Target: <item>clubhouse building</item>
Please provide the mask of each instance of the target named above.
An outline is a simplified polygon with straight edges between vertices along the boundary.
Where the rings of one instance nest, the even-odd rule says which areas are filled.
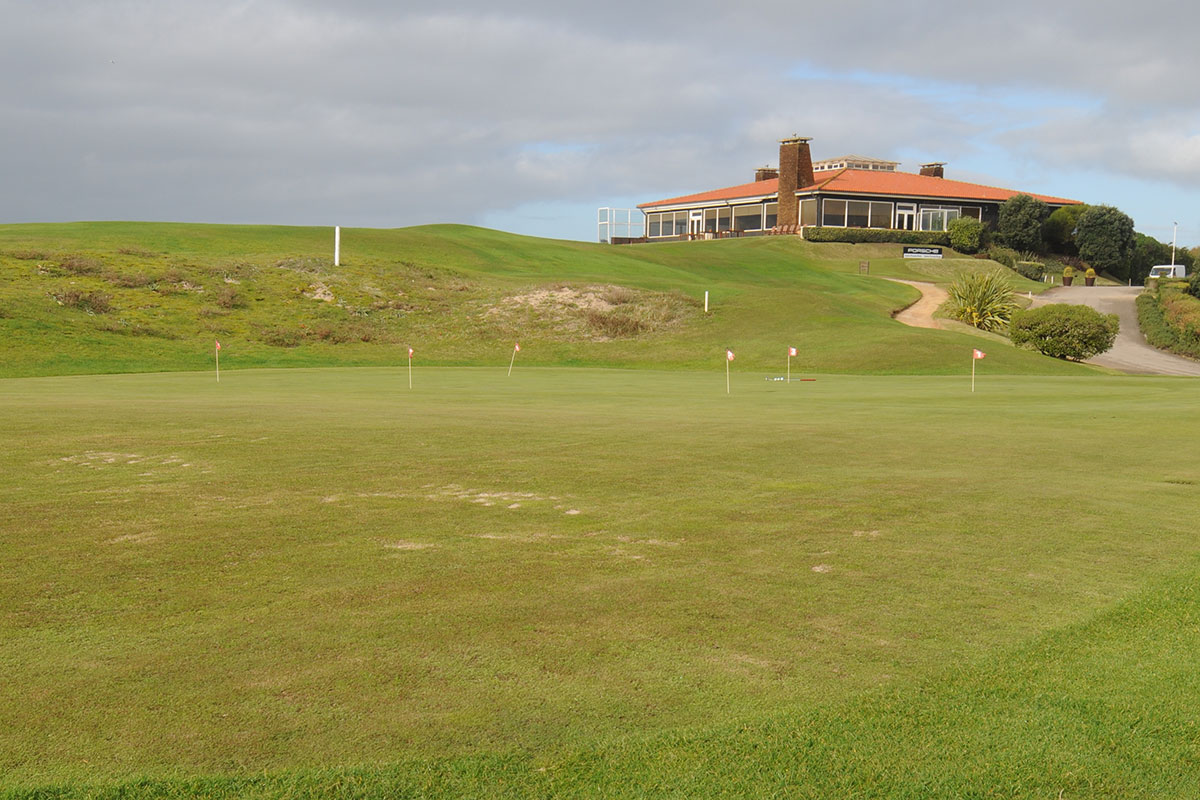
[[[812,162],[808,138],[796,137],[780,141],[779,168],[758,168],[751,183],[638,205],[646,217],[646,239],[654,241],[803,232],[807,226],[943,231],[953,219],[966,215],[996,227],[1000,205],[1016,194],[1030,194],[1054,209],[1080,201],[945,179],[943,162],[921,165],[919,173],[897,172],[898,163],[854,155]]]

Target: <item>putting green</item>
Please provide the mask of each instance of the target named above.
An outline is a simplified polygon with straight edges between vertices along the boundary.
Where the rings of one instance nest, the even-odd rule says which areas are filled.
[[[686,751],[671,768],[678,730],[698,735],[706,752],[779,713],[831,713],[886,690],[908,703],[941,675],[997,661],[1112,612],[1118,603],[1194,563],[1200,384],[1186,379],[990,377],[983,361],[974,395],[968,377],[821,377],[788,385],[735,365],[729,396],[721,365],[709,373],[526,368],[418,368],[411,392],[403,370],[381,368],[234,372],[157,374],[0,380],[5,447],[0,452],[0,641],[0,788],[249,774],[341,766],[453,765],[520,752],[536,765],[608,747],[595,784],[600,787],[635,760],[656,760],[660,794],[689,769]],[[953,709],[934,705],[931,720],[947,720]]]

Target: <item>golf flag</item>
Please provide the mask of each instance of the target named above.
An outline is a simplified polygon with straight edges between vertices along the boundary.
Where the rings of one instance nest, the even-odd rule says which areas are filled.
[[[972,358],[972,375],[971,388],[972,394],[975,390],[975,363],[976,361],[984,358],[986,354],[978,349],[973,349]]]
[[[221,349],[221,345],[219,341],[215,341],[215,349],[219,351]]]
[[[414,349],[410,346],[408,349],[408,377],[409,389],[412,390],[412,362],[414,354]]]
[[[788,347],[787,374],[787,383],[791,384],[790,383],[790,362],[791,358],[797,355],[797,348],[793,347]]]
[[[727,361],[732,362],[735,358],[734,354],[731,350],[727,350],[726,355]]]
[[[788,352],[789,357],[793,357],[797,355],[797,348],[793,347],[789,347],[789,354]]]
[[[414,351],[412,347],[408,347],[408,357],[410,361],[412,359],[414,355]]]
[[[214,354],[215,358],[216,374],[216,379],[218,383],[220,379],[219,376],[219,353],[221,346],[219,340],[215,340],[215,347]]]
[[[511,376],[512,369],[515,362],[515,357],[516,353],[520,351],[520,347],[519,342],[514,344],[514,348],[512,356],[510,360],[510,366],[508,371],[508,375]]]
[[[727,394],[730,394],[730,376],[729,365],[735,358],[733,351],[727,348],[726,353],[726,366],[727,388]]]

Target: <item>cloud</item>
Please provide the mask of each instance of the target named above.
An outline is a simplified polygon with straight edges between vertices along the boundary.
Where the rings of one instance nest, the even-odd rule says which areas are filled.
[[[1067,165],[1187,182],[1198,175],[1195,108],[1200,51],[1166,43],[1163,30],[1187,30],[1200,20],[1200,11],[1161,2],[1011,3],[968,8],[931,2],[892,6],[849,0],[830,16],[825,5],[791,2],[648,4],[481,3],[260,0],[221,3],[65,2],[33,4],[1,0],[0,69],[23,78],[0,84],[0,167],[6,176],[0,220],[136,218],[392,226],[437,221],[476,221],[531,204],[602,204],[612,197],[655,198],[747,181],[753,167],[774,161],[781,135],[810,135],[817,157],[855,152],[904,161],[945,160],[1004,177],[1012,162],[986,162],[1000,151],[1048,173]]]

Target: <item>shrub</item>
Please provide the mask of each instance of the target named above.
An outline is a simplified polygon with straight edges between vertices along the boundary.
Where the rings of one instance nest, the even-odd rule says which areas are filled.
[[[1036,281],[1041,281],[1044,277],[1046,273],[1045,265],[1039,262],[1033,261],[1017,261],[1013,266],[1014,270],[1028,279]]]
[[[118,287],[127,288],[138,288],[146,286],[153,282],[153,278],[145,273],[129,274],[109,273],[104,278]]]
[[[215,300],[218,306],[227,309],[241,308],[244,304],[244,301],[238,292],[231,286],[225,286],[218,291]]]
[[[988,254],[989,258],[1007,267],[1014,269],[1019,258],[1019,254],[1013,249],[997,246],[989,249]]]
[[[1195,330],[1174,323],[1168,316],[1168,310],[1164,306],[1162,294],[1144,293],[1137,297],[1139,325],[1148,342],[1156,347],[1194,358],[1200,358],[1200,337]],[[1171,309],[1172,315],[1177,319],[1187,316],[1186,309],[1179,308],[1178,299],[1170,304],[1177,307]],[[1200,301],[1188,295],[1179,295],[1185,300],[1200,305]]]
[[[1060,304],[1052,304],[1029,310],[1018,311],[1012,315],[1010,335],[1014,345],[1033,348],[1048,356],[1071,360],[1084,360],[1111,349],[1119,328],[1118,317],[1114,314],[1105,315],[1087,306]]]
[[[92,274],[100,271],[104,267],[103,263],[96,259],[78,255],[69,255],[60,260],[60,267],[65,270],[72,273],[81,275],[86,274]]]
[[[112,310],[111,297],[107,294],[99,291],[85,292],[72,288],[53,293],[53,297],[61,304],[68,307],[75,308],[96,314],[103,314]]]
[[[1188,286],[1185,292],[1194,297],[1200,298],[1200,272],[1195,272],[1188,278]]]
[[[999,232],[1006,245],[1018,250],[1041,251],[1043,246],[1042,237],[1042,225],[1049,215],[1049,207],[1043,202],[1023,193],[1010,198],[1001,205],[999,211]]]
[[[950,246],[949,234],[945,232],[921,231],[903,231],[899,230],[825,227],[809,226],[803,229],[804,238],[809,241],[818,242],[863,243],[891,243]]]
[[[1042,233],[1043,239],[1053,253],[1068,255],[1074,255],[1078,252],[1075,238],[1078,220],[1081,215],[1088,207],[1083,204],[1075,204],[1061,207],[1052,212],[1043,225]]]
[[[302,341],[302,336],[300,332],[294,329],[282,327],[274,327],[276,328],[264,329],[261,334],[262,340],[269,345],[280,347],[295,347],[300,345]]]
[[[1010,285],[1001,271],[980,273],[961,273],[949,287],[950,304],[949,311],[952,317],[982,330],[993,331],[1001,330],[1008,325],[1011,316],[1016,307]]]
[[[948,226],[948,233],[951,246],[962,253],[972,254],[978,252],[984,245],[985,228],[981,222],[971,217],[960,217],[951,221]]]
[[[1121,280],[1129,278],[1129,262],[1136,243],[1132,219],[1114,207],[1108,206],[1092,206],[1081,214],[1078,221],[1076,239],[1080,257],[1099,272],[1107,272]]]

